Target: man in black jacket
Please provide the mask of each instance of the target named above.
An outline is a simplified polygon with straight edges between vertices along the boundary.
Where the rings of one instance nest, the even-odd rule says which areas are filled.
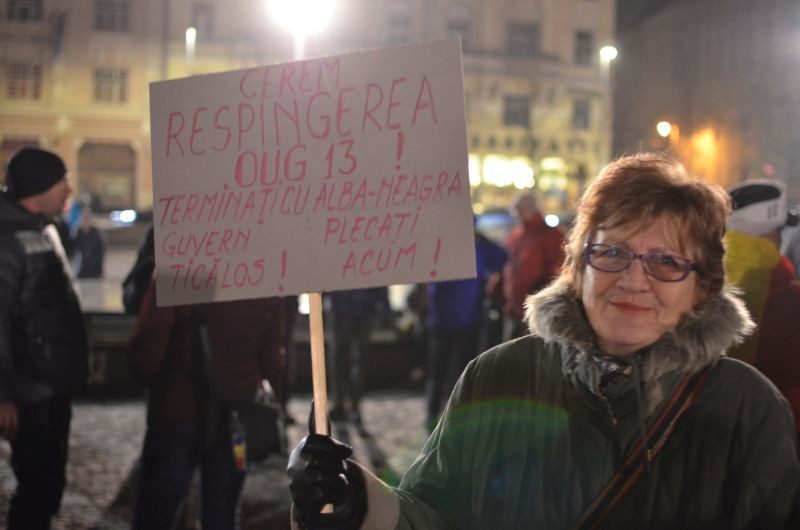
[[[67,170],[62,160],[52,152],[27,147],[13,154],[7,164],[6,187],[0,194],[0,434],[12,443],[11,463],[17,479],[17,489],[11,500],[7,524],[9,530],[49,529],[52,516],[58,511],[66,481],[67,448],[71,413],[71,397],[83,388],[87,377],[88,353],[87,337],[79,301],[73,288],[65,253],[51,220],[62,211],[72,189],[66,177]]]

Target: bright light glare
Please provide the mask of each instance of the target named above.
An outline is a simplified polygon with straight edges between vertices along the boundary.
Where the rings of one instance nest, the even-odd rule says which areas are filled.
[[[521,160],[514,160],[509,163],[509,171],[513,179],[513,184],[516,189],[522,190],[532,188],[535,184],[534,171],[528,164]]]
[[[135,222],[137,218],[137,214],[135,210],[115,210],[109,213],[110,218],[113,222],[126,223],[131,223]]]
[[[603,64],[608,64],[612,61],[617,58],[618,52],[617,48],[613,46],[608,45],[600,48],[599,53],[600,59]]]
[[[298,312],[304,315],[308,315],[310,311],[310,303],[308,294],[305,293],[298,295]]]
[[[512,178],[507,170],[507,162],[505,158],[498,155],[488,155],[484,157],[482,176],[484,182],[499,187],[505,187],[512,184]]]
[[[193,47],[196,42],[196,37],[197,33],[196,28],[192,27],[187,28],[185,33],[186,45]]]
[[[124,210],[120,212],[119,217],[119,221],[126,223],[133,223],[137,217],[137,213],[133,210],[127,209],[129,210]]]
[[[661,121],[657,123],[656,128],[657,133],[663,138],[667,138],[670,134],[672,129],[672,125],[666,121]]]
[[[482,180],[487,183],[499,187],[505,187],[512,186],[521,190],[530,188],[535,186],[534,171],[524,159],[515,159],[509,160],[507,157],[498,155],[488,155],[484,158],[482,176]]]
[[[471,153],[468,157],[468,171],[470,186],[475,187],[479,186],[481,182],[480,165],[480,161],[478,156]]]
[[[712,129],[706,128],[693,135],[692,140],[692,145],[702,156],[709,157],[713,156],[716,148],[716,139],[714,131]]]
[[[558,216],[554,214],[549,214],[545,216],[544,220],[547,225],[552,228],[556,227],[560,224],[560,220]]]
[[[273,18],[281,25],[296,35],[307,35],[319,31],[328,24],[335,10],[336,0],[267,0],[269,10]]]

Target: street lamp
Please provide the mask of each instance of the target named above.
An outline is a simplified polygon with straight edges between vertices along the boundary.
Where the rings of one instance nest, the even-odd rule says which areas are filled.
[[[682,156],[681,148],[680,127],[675,123],[663,120],[656,123],[656,132],[660,137],[668,140],[668,147],[670,152],[680,160]]]
[[[672,130],[672,125],[667,121],[659,121],[656,125],[656,130],[658,135],[663,138],[668,138]]]
[[[600,61],[603,66],[608,67],[612,61],[616,59],[618,55],[618,51],[617,48],[611,45],[607,45],[600,48],[599,53]]]
[[[185,34],[185,40],[186,50],[185,48],[187,71],[190,76],[193,70],[193,66],[195,54],[196,37],[197,33],[196,28],[192,27],[187,27]]]
[[[603,100],[605,108],[602,116],[601,133],[606,139],[605,143],[606,151],[603,156],[607,161],[610,157],[613,129],[613,100],[611,71],[611,63],[617,58],[618,52],[617,48],[611,45],[605,45],[600,48],[598,52],[600,61],[601,72],[602,78],[605,83],[605,90]]]
[[[307,36],[319,31],[329,23],[335,10],[336,0],[266,0],[271,15],[278,23],[292,33],[294,40],[294,60],[301,60],[305,55],[305,43]]]

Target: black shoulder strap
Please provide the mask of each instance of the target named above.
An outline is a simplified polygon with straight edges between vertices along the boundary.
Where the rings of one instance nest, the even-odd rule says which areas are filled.
[[[711,370],[709,366],[695,375],[687,374],[683,379],[660,415],[648,430],[646,440],[656,440],[652,445],[645,446],[645,440],[641,440],[627,455],[607,484],[584,510],[573,530],[588,530],[597,528],[617,503],[630,491],[645,469],[658,455],[674,429],[679,419],[691,405],[705,383]]]

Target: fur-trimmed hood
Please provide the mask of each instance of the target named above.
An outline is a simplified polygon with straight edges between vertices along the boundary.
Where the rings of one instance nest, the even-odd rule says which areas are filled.
[[[696,373],[706,366],[715,364],[730,347],[740,342],[755,330],[755,326],[744,304],[738,297],[735,288],[727,287],[720,293],[712,296],[683,317],[678,325],[650,346],[634,355],[641,355],[641,372],[648,414],[654,411],[664,398],[663,386],[658,383],[662,376],[671,372]],[[547,342],[561,344],[562,360],[565,372],[582,380],[592,391],[596,391],[600,375],[591,359],[592,355],[600,352],[597,346],[595,333],[585,315],[581,300],[571,287],[556,282],[534,295],[530,295],[526,300],[526,318],[530,331]]]

